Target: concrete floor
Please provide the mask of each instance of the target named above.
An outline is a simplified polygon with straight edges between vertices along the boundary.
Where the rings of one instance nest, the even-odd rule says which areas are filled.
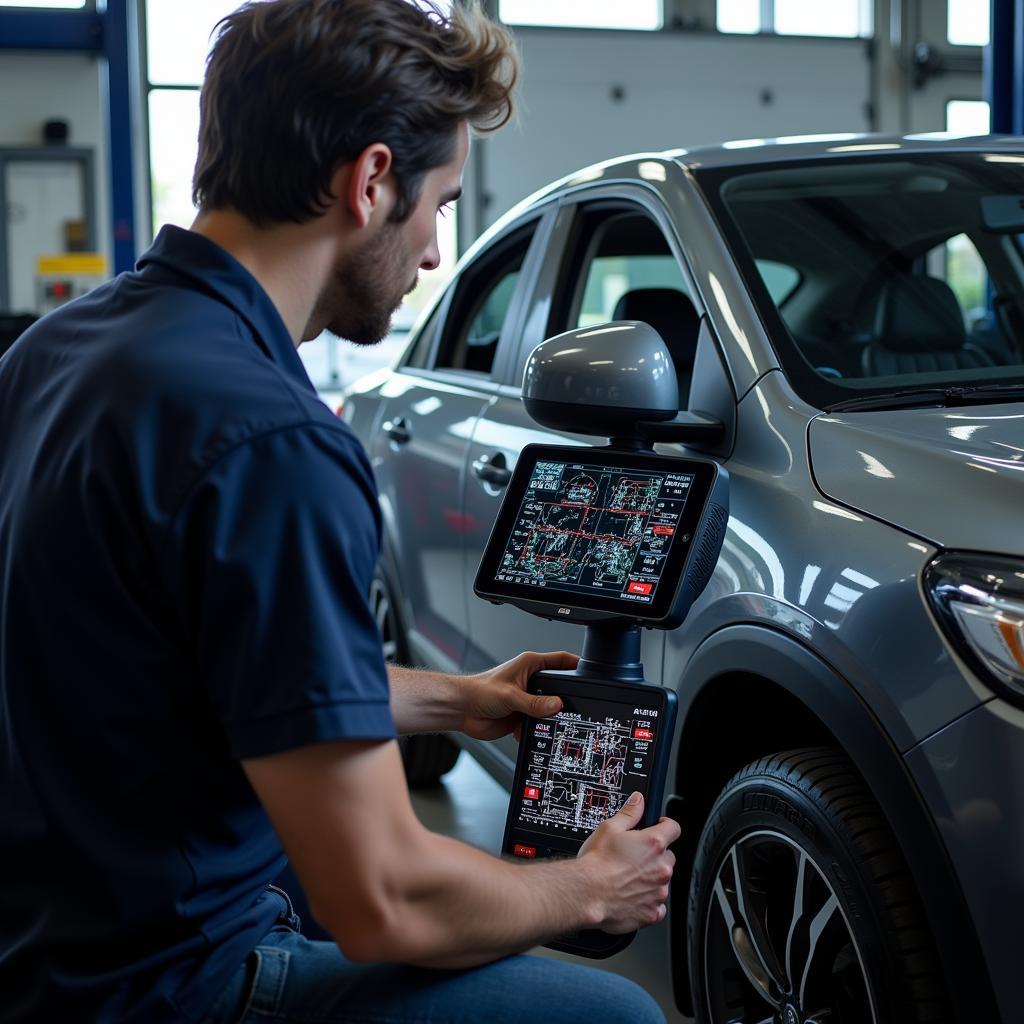
[[[487,851],[497,853],[501,843],[508,803],[508,794],[464,751],[453,770],[444,779],[440,787],[413,793],[413,804],[421,820],[431,830],[455,837]],[[641,985],[657,1000],[670,1024],[686,1024],[690,1019],[679,1014],[673,1004],[670,978],[662,976],[660,948],[665,941],[663,924],[643,931],[628,949],[606,961],[584,961],[594,966],[626,975]],[[534,953],[556,959],[573,960],[577,958],[538,948]]]

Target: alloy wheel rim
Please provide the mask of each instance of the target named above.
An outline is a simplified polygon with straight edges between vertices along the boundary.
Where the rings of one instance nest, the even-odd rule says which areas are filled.
[[[860,949],[836,893],[808,852],[787,836],[764,829],[744,835],[732,844],[718,865],[705,918],[702,955],[707,1009],[712,1024],[878,1024],[876,1001]]]
[[[394,662],[397,655],[397,641],[390,597],[385,584],[381,579],[375,577],[372,582],[370,592],[370,607],[379,632],[381,637],[384,659],[388,662]]]

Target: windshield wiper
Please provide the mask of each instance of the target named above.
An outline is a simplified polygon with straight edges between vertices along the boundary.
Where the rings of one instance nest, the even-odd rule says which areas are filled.
[[[862,411],[907,408],[963,406],[1010,400],[1016,398],[1024,399],[1024,385],[1016,383],[973,386],[926,387],[894,391],[841,401],[826,407],[827,412],[862,410]]]

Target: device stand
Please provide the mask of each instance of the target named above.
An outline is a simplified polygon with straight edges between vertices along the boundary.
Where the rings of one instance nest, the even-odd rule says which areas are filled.
[[[617,682],[644,683],[644,672],[641,660],[641,628],[637,623],[625,622],[605,622],[598,625],[591,625],[586,628],[585,638],[577,673],[582,676],[595,677]]]

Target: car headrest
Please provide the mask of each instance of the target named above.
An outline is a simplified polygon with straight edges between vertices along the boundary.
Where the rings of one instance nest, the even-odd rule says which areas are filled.
[[[887,280],[882,290],[876,315],[875,332],[877,341],[889,349],[907,352],[938,351],[953,351],[963,347],[967,339],[966,330],[960,306],[950,286],[940,279],[900,272]]]
[[[672,288],[644,288],[626,292],[619,300],[613,312],[613,320],[636,320],[649,324],[661,337],[668,349],[679,374],[687,374],[692,371],[700,325],[699,317],[693,303],[684,292]]]

